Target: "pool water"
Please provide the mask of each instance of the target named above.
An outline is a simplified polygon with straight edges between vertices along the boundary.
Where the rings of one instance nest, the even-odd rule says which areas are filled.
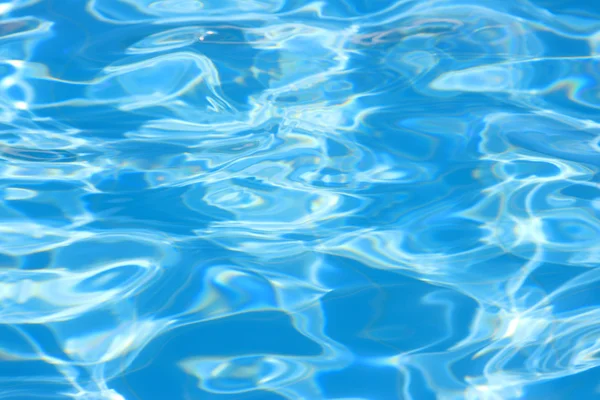
[[[593,1],[523,0],[0,0],[0,399],[149,400],[427,400],[600,399],[600,264],[600,4]]]

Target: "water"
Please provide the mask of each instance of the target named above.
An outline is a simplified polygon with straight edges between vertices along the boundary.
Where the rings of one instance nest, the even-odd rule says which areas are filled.
[[[600,179],[600,6],[593,1],[513,0],[327,0],[0,0],[0,397],[4,399],[151,400],[279,400],[283,399],[392,400],[600,399],[600,395]]]

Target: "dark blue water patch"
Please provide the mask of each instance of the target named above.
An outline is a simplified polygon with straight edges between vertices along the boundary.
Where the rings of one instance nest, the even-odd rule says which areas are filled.
[[[401,374],[396,368],[388,367],[380,367],[361,365],[352,365],[338,371],[326,372],[321,373],[317,381],[326,398],[362,398],[372,400],[377,400],[402,399],[401,393],[403,382]]]
[[[202,399],[211,400],[277,400],[287,400],[288,398],[274,393],[262,390],[255,390],[248,393],[223,394],[219,394],[203,392],[198,392],[202,394]]]
[[[182,195],[186,192],[187,188],[169,188],[151,189],[140,192],[121,193],[117,185],[114,193],[100,194],[93,193],[82,196],[82,200],[89,211],[105,218],[105,222],[119,225],[123,222],[136,223],[142,226],[148,224],[157,228],[161,226],[170,231],[176,227],[190,231],[201,228],[212,221],[233,219],[229,213],[218,208],[207,206],[200,211],[196,210],[191,214],[189,209],[183,202]]]
[[[125,393],[135,393],[143,398],[184,398],[182,394],[193,389],[196,397],[208,394],[197,389],[197,379],[182,373],[177,363],[191,357],[237,357],[249,354],[276,354],[306,356],[315,356],[321,353],[321,347],[295,330],[288,315],[283,312],[255,312],[185,326],[164,334],[149,344],[142,352],[131,368],[124,375],[113,382],[114,386]],[[276,396],[271,398],[280,399]]]
[[[82,84],[75,84],[68,82],[61,81],[59,77],[52,77],[57,79],[48,79],[28,80],[27,83],[36,89],[36,93],[35,104],[40,105],[52,104],[59,103],[59,104],[72,102],[78,100],[85,99],[86,86]],[[39,115],[49,116],[65,111],[62,107],[40,107]],[[79,110],[79,115],[83,112],[88,112],[85,108],[81,106],[74,108]],[[75,115],[70,117],[76,117]]]
[[[281,235],[281,238],[292,241],[296,241],[300,242],[309,243],[313,241],[318,240],[318,236],[316,234],[304,233],[288,233]]]
[[[118,158],[129,161],[135,161],[137,165],[148,168],[160,162],[169,165],[171,160],[175,160],[179,157],[184,157],[184,153],[189,152],[189,148],[183,145],[179,145],[167,143],[152,142],[134,139],[125,141],[117,141],[108,146],[116,153]],[[106,152],[110,151],[107,147]]]
[[[43,18],[50,18],[56,22],[52,28],[53,36],[44,42],[44,46],[38,46],[33,55],[32,61],[42,60],[49,68],[52,75],[59,78],[68,76],[70,81],[83,81],[91,79],[105,66],[123,57],[123,51],[130,45],[150,34],[155,32],[161,28],[138,24],[134,27],[113,25],[102,22],[94,18],[86,11],[85,4],[71,1],[59,0],[46,0],[36,7],[28,8],[27,11]]]
[[[397,4],[397,2],[393,0],[380,0],[375,2],[368,0],[354,0],[350,1],[346,0],[334,0],[326,3],[326,8],[336,9],[339,13],[348,17],[353,16],[361,16],[378,13]]]
[[[111,193],[140,193],[145,189],[149,189],[149,183],[146,179],[146,175],[144,172],[121,170],[115,170],[114,175],[107,175],[106,170],[102,173],[106,176],[100,182],[96,183],[96,187],[101,191]]]
[[[0,64],[0,76],[9,76],[15,73],[16,72],[16,68],[15,67],[8,64],[3,64]],[[0,125],[0,126],[4,126],[2,125],[4,124]]]
[[[0,376],[13,376],[12,374],[24,368],[23,366],[29,363],[33,368],[22,371],[25,376],[27,373],[34,374],[41,374],[52,375],[58,373],[55,368],[42,362],[36,368],[37,360],[26,361],[22,359],[18,356],[35,354],[37,342],[20,330],[18,326],[14,326],[7,324],[2,324],[0,327],[0,345],[3,353],[17,357],[12,360],[8,357],[4,357],[0,362],[0,369],[2,372]],[[9,367],[13,365],[12,369]]]
[[[569,243],[574,241],[576,242],[589,243],[589,245],[593,246],[600,232],[598,227],[593,223],[587,222],[585,217],[583,217],[568,219],[557,217],[548,217],[544,219],[542,227],[544,230],[545,237],[550,241],[556,243]]]
[[[170,363],[174,361],[193,356],[201,356],[208,357],[219,356],[226,357],[268,353],[272,354],[306,356],[315,356],[321,354],[321,346],[303,335],[294,328],[291,317],[287,313],[278,311],[265,311],[263,312],[249,312],[238,315],[186,325],[164,334],[146,348],[140,356],[140,362],[145,363],[144,359],[149,356],[152,363],[149,367],[159,367],[162,361]]]
[[[278,297],[271,282],[252,268],[237,266],[245,258],[224,259],[223,255],[227,253],[215,246],[211,247],[203,245],[202,241],[194,241],[194,251],[178,246],[179,260],[167,269],[163,270],[160,282],[156,282],[152,289],[138,296],[137,300],[140,311],[147,310],[157,317],[167,317],[171,315],[182,315],[182,320],[210,318],[236,312],[253,312],[277,307]],[[205,308],[198,308],[203,301],[210,302]],[[227,277],[231,277],[226,283],[218,282]],[[162,304],[157,310],[156,304]],[[203,260],[200,265],[197,260]]]
[[[551,293],[552,291],[556,290],[568,280],[572,279],[590,270],[580,266],[564,265],[556,264],[549,261],[544,262],[530,273],[525,281],[524,286],[530,286],[541,290],[547,293]]]
[[[436,137],[412,131],[398,129],[394,130],[387,127],[382,127],[375,124],[373,126],[374,129],[379,129],[378,141],[385,149],[386,153],[390,154],[399,159],[403,159],[425,161],[433,158],[440,145],[440,139]],[[381,118],[382,121],[390,119],[383,115],[378,115],[377,119]]]
[[[171,368],[159,370],[155,369],[151,371],[142,370],[133,372],[110,381],[110,385],[127,399],[152,399],[156,398],[165,399],[190,399],[217,400],[286,400],[286,397],[262,390],[257,390],[246,393],[224,394],[220,394],[212,393],[202,390],[198,386],[198,378],[183,376],[180,372],[176,371],[176,367]]]
[[[22,140],[22,136],[17,132],[11,131],[13,127],[9,125],[1,124],[0,122],[0,138],[2,139],[2,143],[6,145],[18,145]]]
[[[113,209],[104,214],[99,216],[93,221],[85,225],[87,228],[99,232],[109,232],[117,230],[134,230],[143,229],[158,230],[169,235],[179,235],[194,236],[194,228],[190,227],[191,218],[187,223],[175,222],[169,223],[159,220],[158,216],[156,220],[148,219],[142,221],[132,218],[125,217],[124,212],[120,215],[114,216]],[[200,228],[206,226],[200,223],[196,226]],[[105,215],[112,217],[107,219]]]
[[[35,253],[24,255],[19,258],[20,262],[20,268],[26,270],[38,270],[43,269],[49,266],[51,262],[52,254],[50,251],[40,251]]]
[[[3,390],[14,389],[15,399],[17,393],[26,398],[38,398],[33,394],[42,395],[55,395],[68,389],[70,385],[56,367],[43,359],[35,359],[39,354],[65,359],[64,354],[52,336],[48,334],[47,328],[40,326],[20,326],[19,330],[8,327],[0,328],[1,338],[0,345],[16,358],[12,359],[8,358],[0,361],[0,374],[3,378]],[[41,353],[34,346],[41,346]]]
[[[329,158],[330,157],[341,157],[346,156],[348,155],[350,151],[347,147],[336,141],[329,139],[326,142],[327,150]],[[345,139],[347,140],[350,138],[346,137]]]
[[[26,93],[23,87],[16,85],[15,85],[5,90],[5,93],[7,97],[14,101],[27,101]]]
[[[413,184],[383,185],[370,188],[366,198],[371,200],[364,209],[369,218],[364,218],[362,214],[346,217],[350,224],[361,224],[365,226],[382,226],[405,224],[414,226],[424,211],[429,210],[434,213],[455,212],[471,207],[483,199],[483,195],[477,190],[477,186],[465,190],[455,186],[443,186],[438,182],[422,182]],[[472,228],[472,223],[465,220],[465,227]],[[385,190],[384,194],[379,190]]]
[[[568,196],[586,200],[593,200],[600,199],[600,186],[596,185],[573,184],[561,190],[561,194]]]
[[[5,254],[1,249],[0,251],[0,265],[2,265],[4,269],[5,268],[14,268],[18,267],[20,262],[22,262],[22,257],[16,257],[12,255]]]
[[[552,46],[546,46],[544,49],[544,56],[549,57],[558,57],[567,59],[570,57],[586,57],[589,53],[589,42],[581,38],[575,38],[563,36],[551,31],[545,31],[541,30],[541,31],[536,32],[536,36],[542,41],[548,43],[552,43]]]
[[[433,295],[439,288],[413,279],[398,277],[392,281],[374,282],[373,286],[345,291],[337,291],[323,298],[323,306],[327,316],[326,333],[333,339],[351,348],[355,354],[368,355],[392,355],[441,342],[451,343],[457,341],[454,327],[469,321],[474,306],[472,301],[468,301],[454,311],[463,315],[456,321],[456,315],[448,315],[452,308],[452,301]],[[464,334],[464,329],[458,329],[459,333]]]
[[[481,163],[473,164],[475,163],[465,163],[467,164],[459,167],[454,165],[454,169],[449,171],[443,175],[443,179],[446,184],[450,187],[454,189],[463,190],[467,190],[466,186],[477,185],[482,185],[477,175],[475,175],[479,173],[479,167]]]
[[[67,1],[56,2],[52,0],[42,2],[38,7],[30,8],[26,11],[45,19],[50,19],[59,23],[53,24],[52,29],[53,35],[45,41],[45,46],[38,46],[35,51],[33,61],[42,61],[47,65],[52,76],[57,77],[63,77],[69,66],[78,62],[77,56],[89,40],[91,36],[87,31],[89,24],[93,24],[92,19],[84,11],[81,7],[75,7]],[[80,68],[80,72],[73,70],[74,74],[73,77],[81,76],[82,71],[89,71],[89,68]],[[60,10],[60,5],[68,7],[69,12],[65,13],[64,10]],[[77,35],[72,34],[73,30],[78,31]]]
[[[422,221],[416,224],[412,224],[409,229],[410,233],[403,244],[403,248],[407,251],[417,253],[454,254],[474,249],[481,246],[481,240],[486,236],[486,232],[481,229],[479,222],[466,219],[456,218],[443,218],[439,220],[431,219]]]
[[[66,106],[44,109],[40,109],[37,113],[41,116],[57,120],[81,131],[77,136],[88,139],[98,138],[107,140],[111,140],[125,138],[127,133],[134,132],[139,129],[141,125],[148,121],[149,117],[132,113],[128,113],[112,108],[104,106],[95,106],[90,104],[84,107],[70,106]],[[98,150],[102,150],[101,146]]]
[[[553,312],[560,316],[561,312],[565,315],[571,315],[585,312],[587,311],[592,312],[600,306],[600,294],[598,290],[600,285],[597,281],[586,285],[567,290],[551,301]]]
[[[191,386],[197,386],[197,382],[194,382],[194,378],[183,375],[175,364],[170,362],[167,364],[163,364],[161,369],[147,369],[137,370],[124,374],[118,376],[110,382],[112,387],[127,398],[139,399],[168,398],[186,399],[186,387]]]
[[[10,207],[22,214],[25,218],[34,219],[41,221],[45,221],[51,224],[54,220],[56,224],[60,224],[64,223],[65,215],[63,210],[54,205],[36,201],[14,200],[10,202]]]
[[[351,259],[328,255],[325,255],[323,261],[327,268],[322,268],[319,272],[319,281],[329,287],[338,289],[326,295],[324,300],[326,303],[330,301],[343,301],[344,296],[359,294],[365,291],[377,291],[379,282],[394,282],[405,279],[394,272],[377,269],[371,269],[367,268],[361,263]],[[343,274],[344,280],[339,279]]]

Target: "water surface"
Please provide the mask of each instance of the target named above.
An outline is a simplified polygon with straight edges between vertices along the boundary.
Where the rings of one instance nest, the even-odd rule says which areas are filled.
[[[0,397],[8,399],[147,400],[319,400],[483,400],[600,398],[600,291],[600,48],[600,7],[591,1],[517,0],[327,0],[0,0]]]

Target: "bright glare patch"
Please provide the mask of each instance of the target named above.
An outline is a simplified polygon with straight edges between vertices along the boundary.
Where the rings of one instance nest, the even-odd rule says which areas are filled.
[[[23,101],[18,101],[14,102],[14,107],[19,110],[26,110],[29,108],[27,103]]]
[[[18,69],[18,68],[22,68],[24,65],[25,64],[23,60],[7,60],[6,63]],[[0,5],[0,9],[2,6],[3,5]]]
[[[12,5],[9,3],[2,3],[4,4],[0,4],[0,15],[7,13],[12,9]]]
[[[12,77],[7,77],[3,79],[0,82],[0,87],[4,88],[8,88],[16,84],[16,79]]]

